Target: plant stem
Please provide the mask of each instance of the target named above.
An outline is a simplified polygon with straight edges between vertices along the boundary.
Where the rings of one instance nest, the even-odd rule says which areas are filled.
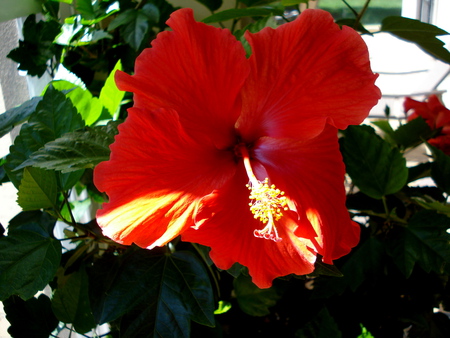
[[[367,9],[369,5],[371,0],[366,0],[364,6],[360,12],[357,16],[355,20],[355,22],[353,28],[356,29],[356,28],[360,23],[361,20]]]

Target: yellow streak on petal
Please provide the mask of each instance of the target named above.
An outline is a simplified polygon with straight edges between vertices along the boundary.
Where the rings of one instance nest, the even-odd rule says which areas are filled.
[[[162,245],[174,238],[183,227],[187,219],[187,209],[193,211],[192,201],[187,202],[188,196],[181,192],[176,193],[170,192],[161,192],[156,196],[143,196],[133,200],[98,216],[97,220],[105,235],[120,243],[127,244],[131,244],[132,240],[126,238],[135,232],[132,237],[136,237],[136,234],[142,232],[149,237],[153,229],[157,234],[158,221],[161,222],[161,213],[164,212],[163,218],[169,217],[184,216],[179,220],[171,221],[167,219],[163,220],[168,221],[168,231],[166,230],[163,236],[159,236],[155,238],[153,243],[159,243],[156,245]],[[164,211],[167,207],[168,211]]]
[[[312,225],[317,235],[316,237],[315,237],[320,247],[323,247],[323,238],[320,224],[321,224],[320,216],[317,211],[318,210],[314,209],[311,208],[306,210],[306,215],[308,219]]]

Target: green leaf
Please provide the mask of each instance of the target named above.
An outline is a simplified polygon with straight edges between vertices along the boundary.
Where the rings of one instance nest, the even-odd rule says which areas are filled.
[[[315,285],[313,297],[317,299],[325,299],[335,295],[341,294],[348,288],[352,291],[356,291],[364,281],[370,280],[381,274],[382,268],[382,262],[385,250],[383,244],[377,238],[369,238],[352,251],[344,265],[340,269],[344,277],[333,277],[326,279],[325,278],[320,282]]]
[[[46,295],[42,294],[37,298],[31,298],[25,301],[15,295],[3,301],[6,318],[10,324],[7,332],[13,337],[23,337],[44,338],[48,338],[52,332],[56,329],[58,322],[51,308],[51,301]]]
[[[321,309],[321,310],[314,318],[295,333],[295,338],[308,338],[312,337],[319,338],[330,338],[328,337],[339,338],[343,336],[336,322],[329,312],[327,308],[325,307]]]
[[[0,300],[4,300],[12,295],[17,295],[26,300],[34,296],[39,291],[43,289],[54,276],[61,260],[61,245],[59,241],[28,230],[17,230],[9,236],[0,238]]]
[[[432,136],[433,132],[425,121],[421,116],[412,120],[396,129],[392,135],[394,139],[403,149],[416,146]]]
[[[367,34],[372,35],[372,33],[365,28],[361,23],[362,22],[355,20],[357,19],[345,18],[343,19],[337,20],[336,23],[337,24],[341,27],[345,25],[350,27],[363,34]],[[356,28],[355,26],[356,24]]]
[[[91,284],[93,288],[90,293],[97,296],[92,298],[93,311],[98,323],[109,322],[121,316],[122,330],[123,337],[151,336],[175,337],[189,337],[190,325],[190,319],[203,325],[214,326],[213,314],[215,307],[210,281],[205,268],[197,258],[189,252],[179,251],[173,254],[157,255],[151,251],[131,248],[128,253],[113,261],[105,260],[103,264],[98,263],[94,268]]]
[[[77,333],[86,333],[96,326],[95,321],[90,306],[88,287],[89,286],[87,273],[83,267],[82,268],[67,276],[63,276],[58,279],[58,286],[54,293],[52,301],[52,309],[58,320],[67,323],[72,323]]]
[[[52,81],[51,84],[55,89],[62,92],[67,91],[66,97],[70,99],[72,103],[85,122],[86,125],[92,125],[98,120],[102,113],[103,108],[102,104],[99,99],[93,96],[88,90],[84,89],[79,86],[67,81],[63,80],[58,80],[56,81]]]
[[[437,201],[432,198],[428,196],[420,198],[421,197],[411,197],[411,199],[421,206],[426,209],[433,210],[441,214],[444,214],[450,217],[450,204]]]
[[[23,32],[24,40],[19,41],[19,46],[11,51],[7,56],[9,58],[20,64],[18,69],[27,71],[29,76],[37,76],[41,77],[47,69],[47,62],[61,51],[62,47],[52,43],[53,41],[59,33],[61,25],[55,21],[39,21],[37,24],[35,20],[35,15],[30,15],[24,23]]]
[[[17,168],[29,166],[58,170],[64,173],[71,172],[87,168],[94,168],[98,163],[109,160],[110,152],[109,146],[114,142],[114,136],[118,133],[117,128],[118,122],[111,122],[106,126],[100,126],[92,128],[86,128],[85,130],[67,133],[54,141],[47,143],[44,147],[30,155],[29,159]]]
[[[4,113],[0,114],[0,138],[8,133],[16,126],[23,122],[35,111],[38,104],[42,99],[42,97],[34,97],[17,107],[10,109]]]
[[[45,170],[38,168],[25,168],[18,193],[18,199],[17,201],[24,211],[55,207],[57,195],[57,186],[56,175],[54,172]]]
[[[433,154],[434,161],[431,165],[431,176],[436,184],[440,189],[450,195],[450,156],[446,155],[444,152],[439,149],[428,144],[427,146],[429,147]]]
[[[446,273],[450,273],[450,235],[447,231],[450,227],[450,219],[448,216],[439,214],[431,210],[424,210],[412,216],[406,228],[399,228],[397,232],[388,239],[388,253],[392,256],[395,263],[406,277],[410,276],[416,263],[417,263],[427,272],[433,271],[439,274]]]
[[[207,7],[210,11],[214,11],[218,9],[222,6],[223,1],[221,0],[196,0],[200,3]]]
[[[350,126],[344,133],[345,137],[340,140],[341,146],[341,150],[348,173],[352,179],[353,183],[364,193],[373,198],[380,199],[384,196],[395,193],[404,187],[407,181],[408,176],[408,172],[405,159],[397,148],[391,148],[389,144],[378,136],[371,127],[362,125],[363,126]]]
[[[150,27],[154,26],[158,23],[160,14],[158,8],[152,4],[145,4],[142,9],[128,9],[117,16],[109,25],[108,30],[110,31],[120,26],[123,39],[135,50],[138,51],[144,43],[150,32]]]
[[[275,305],[277,301],[282,297],[275,287],[263,289],[258,288],[247,275],[241,274],[235,279],[233,284],[238,304],[242,311],[252,316],[264,316],[270,314],[269,308]]]
[[[14,144],[10,149],[10,153],[6,158],[7,162],[5,165],[5,169],[12,183],[18,188],[23,174],[23,170],[14,170],[28,159],[30,155],[42,147],[47,143],[56,139],[68,132],[84,127],[83,120],[74,107],[69,99],[67,99],[63,93],[57,91],[53,88],[49,87],[44,95],[42,100],[38,105],[35,112],[30,115],[28,122],[22,126],[19,134],[16,138]]]
[[[279,7],[271,6],[267,6],[265,7],[252,7],[246,8],[230,9],[219,12],[208,17],[202,20],[202,22],[207,23],[221,22],[233,19],[238,19],[244,17],[252,17],[278,15],[282,15],[283,11]]]
[[[382,22],[381,31],[390,33],[404,40],[415,43],[419,47],[425,52],[442,61],[450,64],[450,52],[444,48],[444,43],[435,36],[447,35],[447,32],[433,25],[413,19],[402,17],[392,16],[390,17],[386,17]]]
[[[243,29],[237,30],[234,33],[235,37],[242,43],[244,48],[246,51],[247,56],[251,56],[252,52],[250,45],[246,39],[245,38],[245,32],[248,31],[252,33],[256,33],[263,29],[263,28],[268,27],[276,28],[278,26],[277,25],[273,17],[269,16],[267,16],[253,22],[244,27]]]
[[[112,117],[114,117],[119,108],[125,94],[125,92],[118,89],[114,79],[114,76],[117,70],[122,70],[122,65],[120,59],[116,64],[113,70],[112,70],[100,92],[99,99],[103,105],[108,111]]]
[[[81,14],[84,19],[90,20],[94,20],[96,16],[96,15],[92,1],[93,0],[77,0],[76,3],[76,7],[77,11]]]
[[[47,213],[39,210],[35,210],[31,211],[24,211],[15,216],[13,219],[11,219],[8,225],[8,234],[11,235],[14,231],[21,230],[27,230],[35,232],[40,234],[45,237],[53,237],[53,232],[56,221],[54,218]]]
[[[394,139],[394,131],[391,125],[388,120],[379,120],[370,122],[380,129],[383,133],[382,137],[388,142],[393,145],[397,145],[397,143]]]

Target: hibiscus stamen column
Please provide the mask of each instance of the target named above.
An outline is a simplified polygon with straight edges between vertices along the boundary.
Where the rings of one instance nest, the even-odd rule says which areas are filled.
[[[262,223],[267,225],[261,230],[254,229],[254,236],[260,238],[269,239],[278,242],[283,239],[279,236],[275,224],[283,215],[282,210],[287,210],[287,199],[284,195],[284,192],[276,188],[274,184],[269,185],[269,181],[267,177],[263,181],[259,181],[256,177],[252,169],[250,160],[247,148],[243,145],[239,148],[249,180],[247,186],[250,191],[249,199],[253,200],[249,204],[250,210],[254,215],[254,219],[259,219]]]

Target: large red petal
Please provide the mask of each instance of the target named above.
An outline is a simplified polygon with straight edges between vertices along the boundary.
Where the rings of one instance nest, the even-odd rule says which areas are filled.
[[[258,220],[254,219],[249,209],[249,192],[246,186],[248,179],[242,166],[233,179],[228,182],[225,186],[203,200],[197,215],[200,225],[198,229],[188,229],[182,235],[183,240],[202,244],[211,247],[210,255],[215,264],[222,269],[229,269],[233,263],[238,262],[247,267],[254,283],[261,288],[270,287],[274,278],[291,274],[304,275],[312,272],[314,268],[315,255],[308,247],[311,242],[297,237],[294,232],[298,224],[287,215],[282,217],[277,223],[277,229],[282,241],[277,243],[271,240],[261,239],[254,236],[254,230],[261,229],[265,226]]]
[[[264,138],[260,139],[255,146],[254,156],[263,164],[273,182],[291,198],[297,205],[298,212],[301,218],[306,216],[312,225],[316,233],[315,244],[316,251],[323,256],[323,261],[328,263],[348,253],[359,241],[359,227],[350,218],[345,203],[346,197],[344,185],[344,179],[345,169],[338,145],[336,128],[327,126],[322,134],[315,138],[304,142],[300,141],[284,139]],[[309,228],[304,229],[300,226],[296,232],[300,237],[305,230],[309,233]]]
[[[160,33],[152,43],[152,47],[143,51],[136,61],[135,75],[131,76],[120,72],[116,72],[116,79],[119,89],[135,93],[135,106],[151,109],[161,107],[174,109],[179,113],[181,123],[188,133],[212,141],[218,148],[226,148],[234,142],[234,125],[241,111],[240,90],[249,72],[248,62],[243,47],[228,30],[217,28],[195,21],[191,9],[181,9],[173,13],[167,23],[173,30]]]
[[[180,123],[176,112],[164,110],[153,112],[133,108],[129,110],[129,117],[119,128],[119,134],[111,147],[112,152],[110,160],[99,164],[94,170],[94,181],[98,189],[108,194],[110,202],[103,205],[103,209],[98,211],[97,219],[105,234],[117,241],[126,244],[135,243],[143,247],[164,245],[187,227],[192,225],[192,215],[198,202],[203,196],[220,187],[235,174],[234,152],[220,150],[194,140],[186,134]]]
[[[243,112],[237,124],[238,128],[246,141],[251,142],[262,136],[289,138],[304,140],[319,135],[327,122],[341,129],[345,129],[348,125],[361,123],[380,97],[380,90],[373,84],[377,76],[371,72],[367,47],[357,32],[346,26],[340,29],[329,13],[321,10],[306,10],[293,22],[282,25],[276,29],[266,28],[258,33],[246,35],[254,53],[250,58],[251,71],[243,89]]]

